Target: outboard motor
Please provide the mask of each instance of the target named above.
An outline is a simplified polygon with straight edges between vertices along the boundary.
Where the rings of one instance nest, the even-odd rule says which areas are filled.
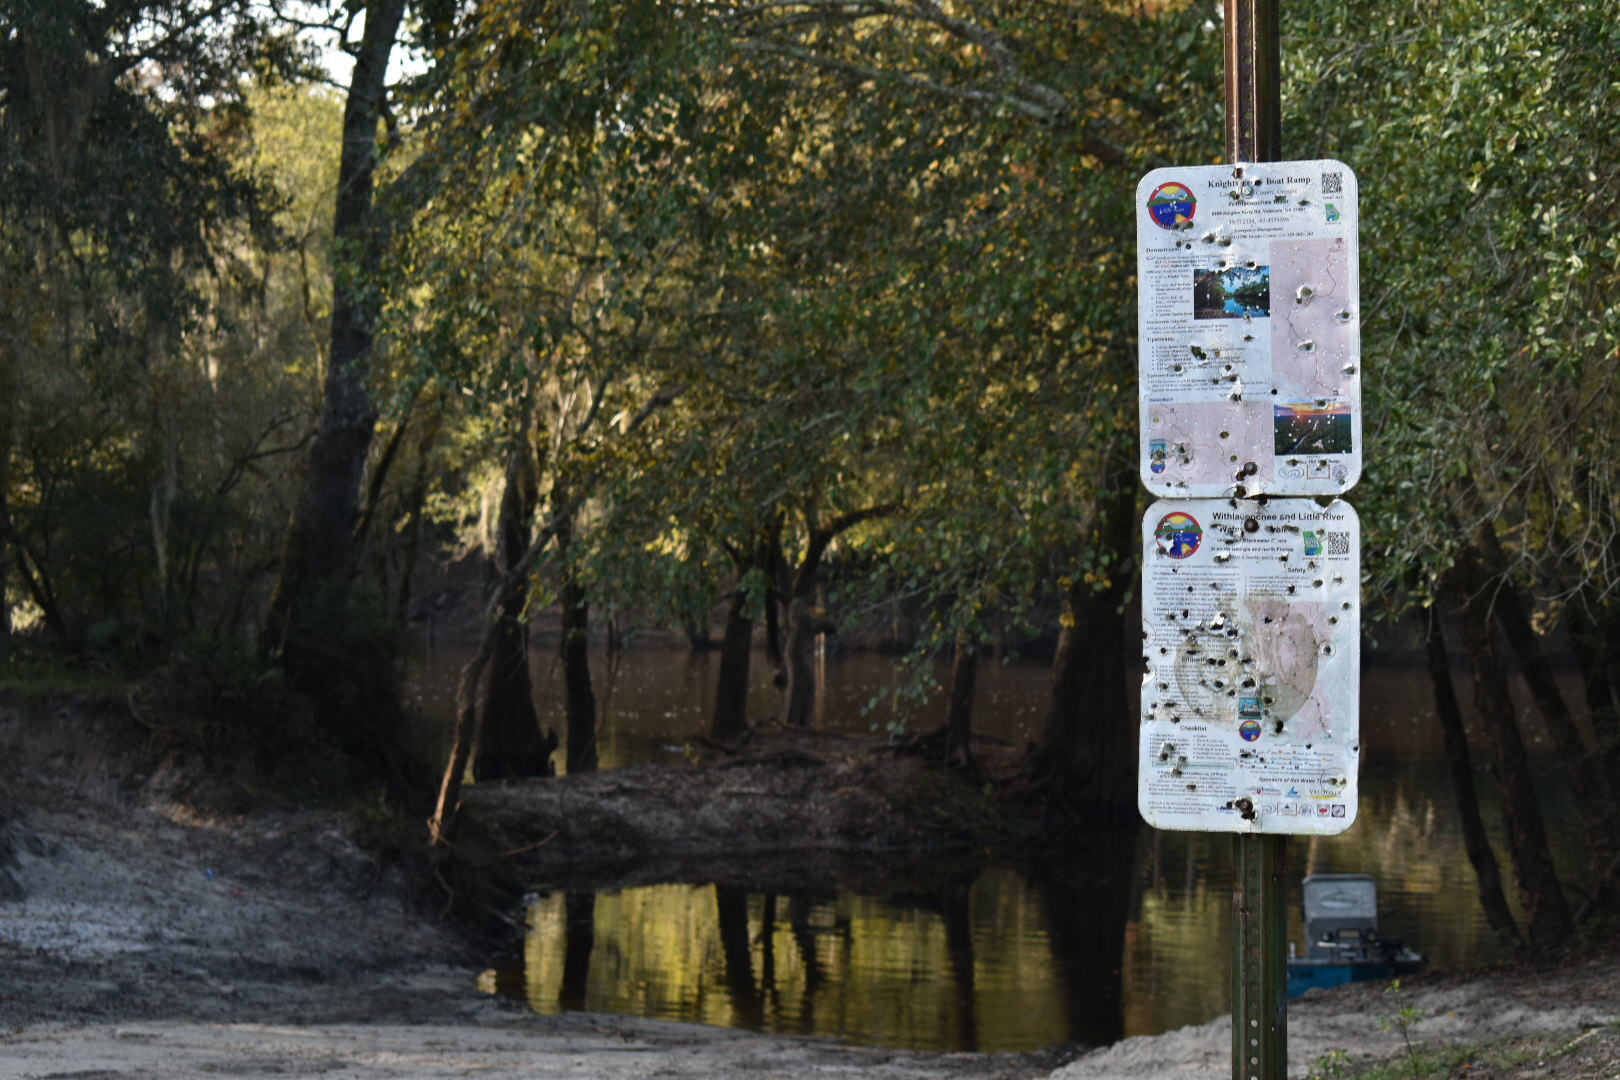
[[[1320,874],[1306,877],[1303,882],[1303,902],[1308,958],[1337,961],[1393,960],[1402,952],[1400,940],[1381,938],[1378,933],[1377,887],[1374,877],[1366,874]]]

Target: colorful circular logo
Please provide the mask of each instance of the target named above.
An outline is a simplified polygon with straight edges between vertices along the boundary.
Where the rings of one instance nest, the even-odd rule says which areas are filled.
[[[1240,725],[1239,730],[1240,736],[1246,741],[1255,741],[1261,736],[1261,726],[1259,722],[1251,719],[1243,721]]]
[[[1155,223],[1166,230],[1189,224],[1194,217],[1197,201],[1190,188],[1179,182],[1171,181],[1160,185],[1151,193],[1147,203],[1147,208]]]
[[[1185,512],[1173,511],[1162,518],[1153,532],[1159,549],[1171,558],[1182,559],[1191,556],[1198,548],[1201,542],[1203,530],[1195,518]]]

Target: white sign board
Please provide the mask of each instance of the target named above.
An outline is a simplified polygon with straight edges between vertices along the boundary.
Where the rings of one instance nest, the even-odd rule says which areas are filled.
[[[1161,498],[1343,494],[1361,473],[1362,439],[1357,178],[1342,161],[1308,161],[1157,169],[1142,179],[1137,192],[1141,478]]]
[[[1150,507],[1143,523],[1143,633],[1146,668],[1142,692],[1138,802],[1145,821],[1164,829],[1332,835],[1347,829],[1356,817],[1359,740],[1360,529],[1356,512],[1341,499],[1324,506],[1304,497],[1259,500],[1161,500]]]

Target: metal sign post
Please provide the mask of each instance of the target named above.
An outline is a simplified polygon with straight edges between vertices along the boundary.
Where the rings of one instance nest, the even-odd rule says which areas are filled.
[[[1339,497],[1358,480],[1362,466],[1357,179],[1348,165],[1330,160],[1281,162],[1278,0],[1225,0],[1226,165],[1155,169],[1137,190],[1141,479],[1160,500],[1148,509],[1142,532],[1144,661],[1138,800],[1145,821],[1158,828],[1234,832],[1233,1080],[1286,1080],[1286,836],[1342,833],[1356,818],[1359,750],[1360,526],[1353,509]]]
[[[1236,1080],[1286,1080],[1287,1019],[1285,959],[1287,834],[1238,833],[1234,838],[1233,955],[1234,975],[1232,1076]],[[1231,163],[1273,161],[1281,157],[1280,57],[1279,0],[1225,0],[1226,156]]]
[[[1287,1026],[1285,954],[1287,877],[1287,835],[1241,833],[1234,836],[1232,1077],[1236,1080],[1285,1080],[1287,1061]]]

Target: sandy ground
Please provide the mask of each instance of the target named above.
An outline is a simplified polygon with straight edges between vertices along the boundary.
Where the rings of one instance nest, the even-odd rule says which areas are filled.
[[[1073,1048],[1023,1055],[945,1055],[851,1047],[826,1039],[779,1037],[591,1014],[544,1017],[475,990],[479,955],[432,915],[405,877],[356,844],[352,825],[329,811],[257,809],[244,817],[199,813],[188,793],[191,775],[132,755],[124,720],[75,707],[18,713],[0,706],[0,944],[0,1077],[108,1078],[232,1076],[634,1078],[1045,1078],[1067,1080],[1229,1077],[1229,1028],[1224,1021],[1126,1042],[1074,1058]],[[1413,1033],[1420,1041],[1465,1042],[1546,1032],[1580,1048],[1546,1065],[1510,1073],[1466,1072],[1469,1077],[1620,1079],[1620,979],[1612,962],[1593,960],[1501,975],[1416,979],[1396,1003],[1377,986],[1352,988],[1295,1002],[1290,1015],[1291,1076],[1306,1076],[1312,1061],[1337,1048],[1364,1059],[1401,1053],[1400,1034],[1381,1031],[1378,1019],[1403,1005],[1423,1010]]]
[[[1355,1063],[1404,1058],[1406,1046],[1400,1032],[1379,1022],[1406,1007],[1421,1011],[1410,1033],[1417,1047],[1476,1044],[1492,1040],[1544,1035],[1563,1046],[1583,1036],[1602,1039],[1598,1072],[1554,1071],[1557,1067],[1527,1063],[1526,1077],[1565,1078],[1592,1076],[1610,1080],[1620,1079],[1620,1033],[1612,1028],[1620,1014],[1617,975],[1612,959],[1534,972],[1477,976],[1428,976],[1407,982],[1396,996],[1382,983],[1365,983],[1328,992],[1316,991],[1290,1004],[1288,1038],[1289,1076],[1309,1076],[1313,1065],[1332,1051],[1344,1050]],[[1156,1036],[1131,1039],[1089,1054],[1053,1073],[1053,1080],[1104,1080],[1108,1078],[1162,1078],[1169,1080],[1224,1080],[1231,1077],[1230,1016]],[[1481,1080],[1486,1074],[1471,1070],[1463,1074]]]

